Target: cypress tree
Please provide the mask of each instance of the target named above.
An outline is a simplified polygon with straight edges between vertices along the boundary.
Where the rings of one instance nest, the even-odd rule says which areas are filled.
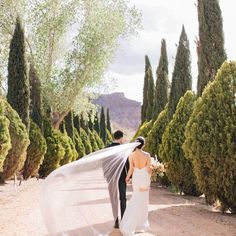
[[[168,87],[169,83],[168,78],[168,61],[166,47],[166,42],[163,38],[161,44],[161,55],[159,60],[159,64],[156,73],[156,81],[154,97],[153,111],[152,118],[153,120],[157,120],[156,119],[160,113],[164,108],[168,101]]]
[[[27,70],[25,54],[25,45],[24,32],[22,27],[21,22],[19,17],[16,18],[16,24],[12,40],[11,39],[8,66],[8,88],[7,99],[10,104],[14,110],[16,110],[28,130],[29,124],[29,111],[30,101],[29,80],[27,74]]]
[[[83,145],[84,146],[86,155],[90,154],[93,150],[92,149],[91,143],[88,135],[84,129],[80,128],[80,137],[82,141]]]
[[[74,126],[73,113],[70,111],[67,115],[64,120],[65,120],[65,127],[67,135],[71,138],[74,143],[74,134],[73,129],[74,131]]]
[[[107,128],[109,131],[111,135],[111,126],[110,119],[109,108],[107,108]]]
[[[147,104],[146,117],[147,121],[150,121],[152,118],[154,98],[154,86],[155,88],[154,82],[152,70],[151,65],[150,66],[147,73],[148,73],[148,89],[147,94],[148,92],[147,100]]]
[[[156,154],[158,157],[159,153],[159,149],[162,142],[162,136],[168,123],[168,104],[167,104],[164,109],[158,116],[156,120],[152,125],[152,127],[150,131],[147,136],[146,143],[146,150],[150,152],[152,156]]]
[[[194,107],[193,112],[187,124],[185,133],[186,139],[183,147],[186,155],[190,157],[193,163],[194,171],[200,188],[205,194],[207,202],[211,203],[218,198],[224,206],[234,212],[236,212],[236,126],[236,103],[235,99],[236,83],[236,62],[224,62],[214,81],[208,84],[201,97],[199,97]]]
[[[77,129],[74,128],[74,142],[75,148],[78,154],[77,159],[82,157],[86,155],[85,152],[85,148],[83,144],[82,139],[81,139],[77,130]]]
[[[94,125],[92,119],[92,112],[91,110],[88,114],[88,127],[90,131],[92,131],[94,127],[93,128]]]
[[[104,109],[102,106],[101,110],[100,119],[100,136],[102,139],[104,144],[106,144],[106,137],[107,139],[106,130],[106,123],[105,118]]]
[[[33,122],[38,125],[38,126],[42,131],[42,108],[41,89],[41,83],[36,70],[32,62],[30,65],[29,77],[30,87],[30,116]]]
[[[74,118],[73,117],[74,129],[75,127],[78,132],[79,133],[81,125],[80,127],[80,119],[78,115],[75,115],[73,116]]]
[[[192,112],[194,103],[196,99],[194,95],[191,91],[187,91],[185,95],[181,98],[177,106],[176,112],[174,113],[173,118],[168,124],[162,136],[162,143],[159,150],[160,157],[167,165],[166,174],[171,183],[178,187],[182,195],[182,191],[183,193],[191,195],[199,195],[200,193],[197,188],[196,180],[195,176],[193,172],[193,167],[191,162],[188,158],[184,153],[182,146],[185,140],[184,134],[186,125]]]
[[[88,127],[84,118],[83,114],[81,114],[80,117],[80,127],[87,132],[88,128]]]
[[[172,79],[172,83],[171,87],[168,111],[168,116],[170,120],[175,112],[175,110],[180,98],[185,94],[187,90],[191,90],[192,86],[191,65],[190,53],[189,46],[189,42],[183,25],[180,37],[180,38],[176,56],[174,69]]]
[[[94,152],[99,150],[99,149],[96,139],[94,135],[94,132],[89,129],[88,134],[90,142],[92,147],[92,151]]]
[[[197,93],[200,97],[204,89],[208,82],[214,80],[217,70],[221,67],[222,63],[226,60],[227,57],[225,52],[224,45],[223,25],[222,20],[221,11],[218,0],[212,0],[208,1],[202,0],[198,0],[198,10],[199,32],[199,39],[197,43],[198,63],[198,72]]]
[[[96,131],[97,130],[93,130],[93,134],[94,136],[99,149],[100,149],[104,148],[104,144],[102,140]]]
[[[145,55],[145,74],[144,79],[143,96],[143,103],[141,109],[141,123],[144,123],[147,119],[146,115],[148,103],[148,96],[149,80],[149,72],[148,72],[151,65],[150,66],[150,62],[149,59],[147,55]]]
[[[98,112],[96,112],[96,114],[94,118],[94,130],[98,133],[96,134],[100,134],[100,127],[98,115]]]

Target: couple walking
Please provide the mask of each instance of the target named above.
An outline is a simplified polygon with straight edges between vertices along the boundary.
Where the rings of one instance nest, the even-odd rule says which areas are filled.
[[[149,192],[151,172],[152,172],[151,165],[151,159],[150,155],[142,150],[144,146],[145,142],[144,137],[138,137],[135,141],[140,143],[130,155],[126,162],[119,178],[118,185],[119,191],[120,211],[121,220],[119,224],[118,216],[115,220],[114,228],[119,228],[124,236],[128,236],[132,235],[136,232],[146,231],[149,225],[148,222],[148,214]],[[119,145],[123,143],[123,137],[124,135],[122,131],[118,130],[114,134],[114,141],[107,147],[111,147]],[[119,201],[112,201],[113,196],[113,186],[108,186],[113,212],[114,215],[118,215],[118,206],[113,205]],[[127,207],[126,206],[126,190],[127,184],[132,183],[133,193]]]

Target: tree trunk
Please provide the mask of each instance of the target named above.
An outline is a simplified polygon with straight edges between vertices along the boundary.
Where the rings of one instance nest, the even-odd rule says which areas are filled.
[[[61,113],[57,112],[53,112],[52,123],[53,128],[55,129],[59,129],[61,123],[67,115],[69,112],[70,111],[66,111]]]

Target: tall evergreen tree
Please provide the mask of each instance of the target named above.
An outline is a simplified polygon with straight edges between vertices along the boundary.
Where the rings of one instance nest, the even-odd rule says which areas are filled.
[[[147,101],[146,118],[147,121],[150,121],[152,118],[154,98],[154,86],[155,88],[154,82],[152,70],[151,65],[150,66],[148,70],[148,82]]]
[[[156,119],[160,113],[164,108],[168,101],[168,83],[169,85],[168,78],[168,61],[166,47],[166,43],[165,39],[162,39],[161,46],[161,55],[159,60],[159,64],[156,73],[156,83],[155,87],[154,100],[152,117],[155,121]]]
[[[88,127],[90,130],[91,132],[93,129],[94,125],[92,119],[92,112],[91,110],[88,114]]]
[[[204,89],[208,82],[214,80],[217,70],[221,67],[222,63],[226,60],[227,56],[224,47],[224,42],[223,27],[221,11],[218,0],[212,0],[208,1],[204,0],[198,0],[198,10],[199,32],[199,39],[197,43],[198,63],[198,77],[197,90],[198,96],[202,96],[201,95]]]
[[[78,132],[79,133],[81,127],[80,124],[80,117],[77,115],[72,116],[75,118],[73,118],[74,126]]]
[[[41,89],[41,83],[36,70],[32,62],[30,65],[29,77],[30,87],[30,116],[33,121],[34,122],[39,126],[42,131],[42,108]]]
[[[191,65],[189,42],[183,25],[180,37],[180,38],[176,56],[174,69],[172,78],[172,82],[168,107],[168,116],[170,120],[175,112],[175,110],[180,98],[185,94],[187,90],[191,90],[192,86]]]
[[[69,112],[65,118],[64,121],[65,119],[65,128],[68,135],[72,140],[74,143],[74,131],[73,133],[74,129],[73,114],[72,112]]]
[[[86,131],[86,133],[88,128],[85,120],[83,114],[81,114],[80,117],[80,127]]]
[[[236,83],[236,62],[225,62],[218,72],[214,81],[208,84],[201,97],[199,97],[194,107],[193,112],[186,126],[185,135],[186,139],[183,148],[187,156],[192,160],[195,174],[200,188],[204,193],[207,201],[211,203],[218,198],[224,206],[236,214],[236,127],[236,103],[235,99]]]
[[[102,139],[104,144],[106,144],[106,137],[107,139],[106,134],[106,123],[105,118],[104,109],[102,106],[100,117],[100,136]]]
[[[182,146],[185,140],[184,134],[186,125],[193,110],[193,106],[196,99],[196,97],[191,91],[187,91],[183,97],[180,100],[178,104],[172,120],[168,124],[162,136],[162,143],[159,150],[159,155],[161,158],[167,165],[166,171],[165,171],[168,178],[175,186],[179,188],[181,195],[183,191],[183,193],[191,195],[199,195],[200,193],[197,188],[196,178],[193,172],[193,168],[192,163],[184,153]]]
[[[16,18],[16,24],[12,40],[11,39],[8,66],[8,88],[7,99],[11,106],[16,110],[23,122],[28,129],[29,126],[29,113],[30,99],[29,80],[27,74],[27,70],[25,54],[25,46],[24,31],[19,17]]]
[[[111,134],[111,126],[110,119],[109,108],[107,108],[107,121],[106,119],[107,123],[107,128]]]
[[[147,55],[145,55],[145,74],[144,79],[143,96],[143,101],[141,109],[141,123],[144,123],[147,119],[146,114],[148,103],[148,96],[149,80],[149,72],[148,72],[151,65],[149,59]]]
[[[98,112],[96,112],[94,119],[94,130],[98,133],[96,134],[100,134],[100,127],[98,115]]]

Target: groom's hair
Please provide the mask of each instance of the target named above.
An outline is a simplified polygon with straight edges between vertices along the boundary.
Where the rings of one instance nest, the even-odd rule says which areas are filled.
[[[122,131],[118,130],[116,131],[115,131],[113,135],[115,137],[113,138],[117,140],[123,137],[124,135],[124,133]]]

